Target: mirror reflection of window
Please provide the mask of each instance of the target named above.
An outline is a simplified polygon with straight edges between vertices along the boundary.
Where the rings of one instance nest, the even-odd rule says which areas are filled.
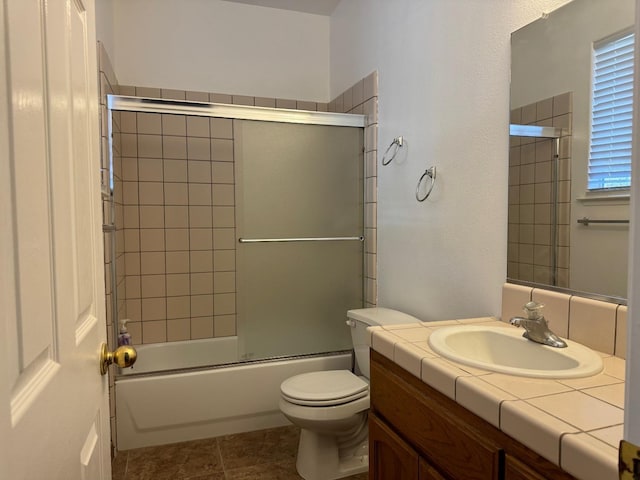
[[[598,42],[594,45],[592,87],[592,96],[590,150],[588,172],[588,191],[629,188],[631,183],[632,124],[633,106],[634,40],[634,34],[627,32]]]

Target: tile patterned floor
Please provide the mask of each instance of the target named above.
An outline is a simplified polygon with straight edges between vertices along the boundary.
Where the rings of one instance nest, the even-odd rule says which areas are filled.
[[[300,429],[292,426],[284,427],[154,447],[148,447],[120,452],[112,464],[114,480],[302,480],[295,470],[295,461]],[[368,480],[367,473],[350,477],[343,480]]]

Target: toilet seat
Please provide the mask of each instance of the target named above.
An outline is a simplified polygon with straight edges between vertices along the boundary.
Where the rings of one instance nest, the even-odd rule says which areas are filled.
[[[369,386],[366,381],[347,370],[332,370],[306,373],[289,378],[281,384],[281,394],[284,399],[294,404],[305,406],[332,406],[347,403],[365,397],[369,394]]]

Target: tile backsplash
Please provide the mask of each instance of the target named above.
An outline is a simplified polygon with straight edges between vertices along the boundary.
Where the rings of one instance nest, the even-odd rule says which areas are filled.
[[[626,323],[627,307],[622,305],[536,288],[520,285],[505,283],[502,290],[502,321],[508,322],[511,317],[523,315],[522,308],[524,304],[531,300],[545,304],[543,313],[549,322],[550,329],[561,337],[567,338],[604,353],[622,358],[626,357]]]

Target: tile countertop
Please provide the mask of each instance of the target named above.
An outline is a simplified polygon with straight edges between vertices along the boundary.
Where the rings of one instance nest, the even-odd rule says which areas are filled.
[[[537,379],[496,373],[460,364],[441,357],[428,346],[429,335],[438,328],[458,324],[479,324],[508,328],[515,328],[492,317],[386,326],[369,327],[369,345],[378,352],[477,415],[581,480],[613,480],[618,478],[618,445],[623,435],[625,360],[602,353],[604,368],[602,372],[590,377],[570,379]]]

